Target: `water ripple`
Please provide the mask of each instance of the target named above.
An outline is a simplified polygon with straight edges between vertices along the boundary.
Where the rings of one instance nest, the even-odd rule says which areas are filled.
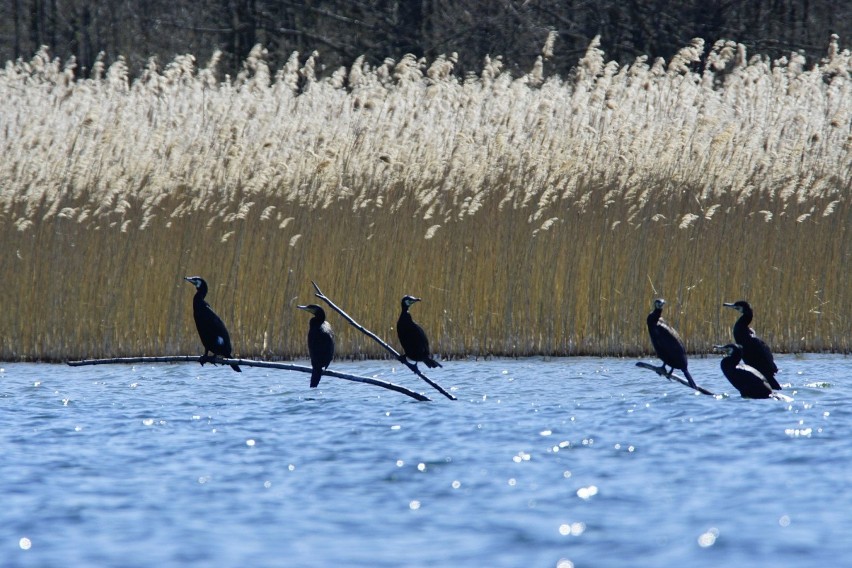
[[[590,358],[452,361],[432,376],[458,395],[457,403],[436,395],[432,403],[420,403],[368,386],[325,379],[318,390],[308,390],[302,375],[248,369],[238,378],[228,369],[181,365],[75,368],[52,365],[6,364],[0,388],[0,534],[6,566],[199,564],[277,566],[283,560],[299,566],[360,565],[583,565],[633,566],[639,557],[645,565],[764,565],[829,566],[844,554],[846,512],[852,504],[846,490],[852,413],[847,404],[849,361],[841,356],[778,357],[790,402],[742,400],[721,375],[716,358],[696,359],[691,365],[696,381],[721,395],[709,398],[635,367],[633,360]],[[359,374],[377,374],[426,393],[429,386],[385,362],[335,363],[335,368]]]

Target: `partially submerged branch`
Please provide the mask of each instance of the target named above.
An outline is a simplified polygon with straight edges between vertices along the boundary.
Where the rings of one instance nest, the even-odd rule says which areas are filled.
[[[137,357],[98,359],[75,361],[67,361],[68,366],[79,366],[109,364],[136,364],[186,362],[201,362],[202,356],[163,356],[161,357]],[[420,401],[429,401],[430,399],[424,395],[399,385],[373,378],[347,374],[325,369],[323,375],[350,381],[370,384],[401,393]],[[308,373],[312,372],[311,367],[282,363],[240,359],[235,359],[215,357],[209,357],[204,360],[211,363],[228,365],[235,364],[242,366],[278,369]]]
[[[457,400],[455,396],[445,390],[438,384],[430,379],[421,372],[417,366],[409,361],[392,347],[381,339],[374,333],[361,325],[323,294],[317,284],[312,281],[312,284],[316,291],[315,295],[322,300],[354,327],[378,343],[396,359],[407,366],[414,373],[446,397],[452,400]]]
[[[654,371],[659,375],[668,379],[677,381],[686,386],[692,388],[701,393],[706,395],[715,396],[712,392],[698,385],[693,386],[684,378],[676,374],[667,375],[666,372],[662,366],[657,366],[641,361],[636,363],[636,366]]]

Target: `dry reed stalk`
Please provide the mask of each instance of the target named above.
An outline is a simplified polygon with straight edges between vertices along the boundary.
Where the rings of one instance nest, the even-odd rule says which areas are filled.
[[[625,68],[606,61],[594,42],[571,78],[545,77],[543,63],[519,79],[502,72],[499,60],[487,60],[480,77],[454,78],[450,56],[429,63],[409,57],[373,68],[361,61],[325,80],[315,78],[316,55],[293,58],[273,77],[257,48],[236,80],[219,84],[214,78],[216,59],[200,71],[188,55],[160,69],[152,63],[142,77],[130,83],[121,61],[95,79],[74,81],[72,68],[40,52],[30,61],[10,62],[0,74],[0,92],[5,102],[0,140],[0,235],[4,244],[0,306],[9,330],[0,337],[0,359],[56,359],[198,352],[184,274],[203,273],[211,284],[210,300],[229,325],[238,356],[273,358],[304,356],[303,326],[293,307],[310,296],[310,280],[319,280],[378,334],[392,338],[400,297],[408,292],[425,298],[417,313],[438,352],[448,356],[596,354],[635,355],[649,351],[643,320],[654,295],[669,299],[670,318],[696,353],[729,336],[733,317],[720,303],[747,297],[756,307],[760,332],[778,351],[850,350],[852,294],[848,293],[852,174],[852,56],[833,37],[827,58],[811,69],[797,54],[778,62],[746,58],[744,47],[725,41],[712,47],[704,70],[694,71],[701,46],[692,43],[669,63],[641,58]],[[357,334],[340,333],[337,350],[343,357],[383,356]]]

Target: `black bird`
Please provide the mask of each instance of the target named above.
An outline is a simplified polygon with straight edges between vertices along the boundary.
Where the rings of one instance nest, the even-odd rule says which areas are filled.
[[[327,369],[333,358],[335,348],[333,331],[330,325],[326,320],[326,316],[322,307],[314,304],[297,306],[297,308],[310,312],[313,316],[309,322],[309,330],[307,336],[308,349],[311,361],[312,371],[310,383],[310,388],[316,388],[320,381],[323,369]]]
[[[778,390],[783,389],[775,377],[778,370],[771,351],[767,344],[757,336],[754,330],[749,326],[753,318],[753,312],[749,303],[743,300],[730,303],[723,303],[725,307],[735,309],[742,314],[735,323],[733,327],[734,342],[742,347],[742,358],[746,364],[756,369],[767,381],[773,389]]]
[[[232,358],[232,349],[229,334],[223,322],[205,300],[208,290],[207,282],[202,277],[195,276],[184,278],[196,287],[196,293],[193,299],[193,315],[200,338],[205,350],[201,360],[202,366],[208,359],[208,352],[226,358]],[[240,366],[232,363],[231,367],[234,371],[241,372]]]
[[[401,312],[397,324],[397,332],[399,340],[404,352],[404,356],[410,360],[416,363],[420,361],[424,362],[428,368],[442,367],[443,366],[431,357],[428,339],[424,331],[412,318],[408,311],[409,307],[422,299],[407,295],[401,299]]]
[[[670,378],[675,369],[682,370],[687,380],[692,387],[697,386],[687,369],[688,366],[686,352],[680,337],[676,331],[662,319],[661,314],[666,300],[659,298],[654,300],[654,309],[647,317],[647,325],[651,341],[657,355],[663,362],[662,369],[666,374]],[[666,372],[665,366],[671,366],[671,370]]]
[[[773,397],[773,389],[762,374],[755,368],[745,364],[740,364],[742,360],[742,349],[740,345],[732,343],[730,344],[713,346],[717,349],[725,351],[727,355],[721,361],[721,369],[728,380],[740,393],[743,398],[765,399]]]

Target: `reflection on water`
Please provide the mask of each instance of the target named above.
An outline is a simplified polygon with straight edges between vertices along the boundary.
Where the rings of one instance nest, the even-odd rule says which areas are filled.
[[[789,402],[742,400],[721,374],[716,357],[690,360],[696,381],[722,396],[708,397],[634,366],[635,360],[579,358],[450,362],[430,375],[460,399],[450,402],[391,361],[335,362],[335,369],[383,378],[437,397],[427,404],[372,386],[328,379],[316,390],[306,389],[302,375],[246,368],[239,378],[227,369],[187,365],[68,367],[56,365],[5,364],[0,376],[0,552],[4,566],[100,565],[181,566],[189,564],[326,566],[340,564],[360,566],[607,566],[832,565],[846,556],[847,513],[852,507],[845,473],[850,461],[849,360],[841,356],[778,357]]]

